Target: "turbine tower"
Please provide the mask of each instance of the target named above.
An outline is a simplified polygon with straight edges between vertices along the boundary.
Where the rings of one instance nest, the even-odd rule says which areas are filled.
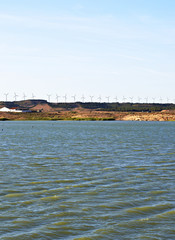
[[[131,104],[133,101],[133,97],[130,97]]]
[[[114,98],[116,101],[117,102],[118,101],[118,97],[117,96]]]
[[[111,97],[108,96],[106,97],[109,104],[109,98]]]
[[[93,97],[95,96],[90,96],[91,102],[93,101]]]
[[[83,94],[81,98],[84,103],[85,99],[85,98]]]
[[[32,92],[32,99],[36,98],[35,97],[35,96]]]
[[[123,102],[127,101],[126,100],[126,99],[123,95]]]
[[[56,93],[56,98],[58,104],[58,100],[60,96],[59,97]]]
[[[63,97],[65,101],[66,104],[67,101],[67,95],[66,93]]]
[[[145,102],[148,103],[148,97],[145,97]]]
[[[50,103],[50,100],[51,94],[47,94],[48,98],[48,102]]]
[[[15,92],[14,95],[14,100],[16,101],[18,96]]]
[[[155,103],[155,97],[152,97],[153,103]]]
[[[23,98],[25,101],[26,97],[25,93],[23,93],[23,94]]]
[[[101,98],[102,99],[100,95],[98,98],[99,102],[101,102]]]
[[[5,94],[5,99],[7,103],[7,98],[9,93],[5,93],[4,96]]]
[[[72,97],[75,103],[76,97],[76,95],[73,95]]]
[[[140,104],[141,101],[141,97],[138,97],[138,101]]]
[[[162,99],[163,100],[161,96],[159,100],[160,100],[160,103],[162,103]]]

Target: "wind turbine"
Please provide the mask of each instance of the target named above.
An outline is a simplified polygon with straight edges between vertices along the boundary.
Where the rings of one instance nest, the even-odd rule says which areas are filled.
[[[131,103],[133,102],[133,97],[130,97]]]
[[[15,92],[14,95],[14,100],[16,101],[18,96]]]
[[[169,98],[167,96],[167,103],[169,103]]]
[[[117,102],[118,101],[118,97],[117,96],[114,98],[116,101]]]
[[[35,97],[35,96],[32,92],[32,99],[36,98]]]
[[[100,95],[98,98],[99,102],[101,102],[101,98],[102,99]]]
[[[50,100],[51,94],[47,94],[48,98],[48,102],[50,103]]]
[[[106,98],[107,98],[109,104],[109,98],[111,97],[107,96]]]
[[[85,99],[85,98],[83,94],[81,98],[84,103]]]
[[[138,101],[140,104],[141,98],[141,97],[138,97]]]
[[[126,100],[126,99],[123,95],[123,102],[127,101]]]
[[[23,94],[23,98],[25,101],[26,96],[24,92]]]
[[[75,103],[76,97],[76,95],[73,95],[72,97]]]
[[[152,97],[153,103],[155,103],[155,97]]]
[[[160,100],[160,103],[162,103],[162,99],[163,100],[161,96],[159,100]]]
[[[58,100],[60,96],[59,97],[56,93],[56,98],[58,104]]]
[[[67,94],[66,93],[63,97],[65,100],[65,104],[67,100]]]
[[[145,100],[147,104],[148,102],[148,97],[145,97]]]
[[[7,102],[7,98],[9,93],[6,93],[4,94],[6,98],[6,102]]]
[[[91,102],[93,101],[93,97],[95,96],[90,96]]]

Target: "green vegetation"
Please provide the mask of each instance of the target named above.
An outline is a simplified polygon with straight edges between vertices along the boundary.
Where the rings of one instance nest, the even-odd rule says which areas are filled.
[[[74,117],[73,117],[69,120],[82,121],[113,121],[116,119],[113,117],[108,117],[104,118],[98,117],[86,117],[82,118],[78,117],[80,118]]]
[[[175,104],[170,104],[148,103],[150,104],[142,103],[117,103],[119,102],[113,103],[107,103],[89,102],[85,103],[79,102],[75,102],[77,103],[49,103],[50,106],[54,108],[62,108],[66,110],[72,110],[75,108],[82,107],[80,108],[89,109],[103,111],[109,111],[128,112],[156,112],[164,110],[175,110]]]
[[[6,121],[11,120],[5,117],[0,117],[0,121]]]

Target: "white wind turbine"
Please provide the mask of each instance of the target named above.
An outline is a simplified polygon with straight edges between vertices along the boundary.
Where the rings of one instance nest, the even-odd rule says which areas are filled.
[[[109,102],[110,96],[108,96],[106,97],[108,104]]]
[[[102,99],[100,95],[98,98],[98,99],[100,103]]]
[[[73,95],[72,97],[75,103],[76,97],[76,95]]]
[[[118,97],[117,96],[114,98],[116,101],[117,102],[118,101]]]
[[[7,98],[9,93],[5,93],[4,96],[5,94],[5,99],[7,103]]]
[[[155,103],[155,97],[152,97],[153,103]]]
[[[16,101],[18,96],[15,92],[14,95],[14,100]]]
[[[125,96],[123,96],[123,102],[127,101],[126,100]]]
[[[48,98],[48,102],[50,103],[50,100],[51,94],[47,94]]]
[[[35,97],[35,96],[32,92],[32,99],[36,98]]]
[[[67,101],[67,95],[66,93],[63,97],[65,101],[66,104]]]
[[[83,94],[81,98],[84,103],[85,99],[85,98]]]
[[[60,96],[59,97],[56,93],[56,98],[58,104],[58,100]]]
[[[90,96],[91,102],[93,101],[94,96]]]
[[[25,93],[23,93],[23,94],[23,98],[25,101],[26,97]]]
[[[141,101],[141,97],[138,97],[138,101],[140,104]]]
[[[133,101],[133,97],[130,97],[131,104]]]
[[[145,97],[145,102],[148,103],[148,97]]]

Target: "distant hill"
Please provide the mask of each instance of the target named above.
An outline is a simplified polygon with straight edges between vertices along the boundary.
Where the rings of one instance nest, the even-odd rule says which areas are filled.
[[[39,104],[48,104],[46,100],[24,100],[22,101],[16,101],[0,102],[0,107],[4,107],[13,108],[25,109],[29,110]]]
[[[22,109],[34,111],[49,112],[57,112],[61,110],[71,110],[79,108],[96,110],[99,111],[108,111],[129,112],[156,112],[164,110],[175,110],[175,104],[162,104],[156,103],[152,104],[144,103],[121,103],[117,102],[111,103],[102,102],[104,103],[94,102],[88,102],[82,103],[84,102],[66,103],[50,103],[45,100],[40,99],[30,100],[32,99],[28,100],[7,102],[0,102],[0,108],[5,107]]]

